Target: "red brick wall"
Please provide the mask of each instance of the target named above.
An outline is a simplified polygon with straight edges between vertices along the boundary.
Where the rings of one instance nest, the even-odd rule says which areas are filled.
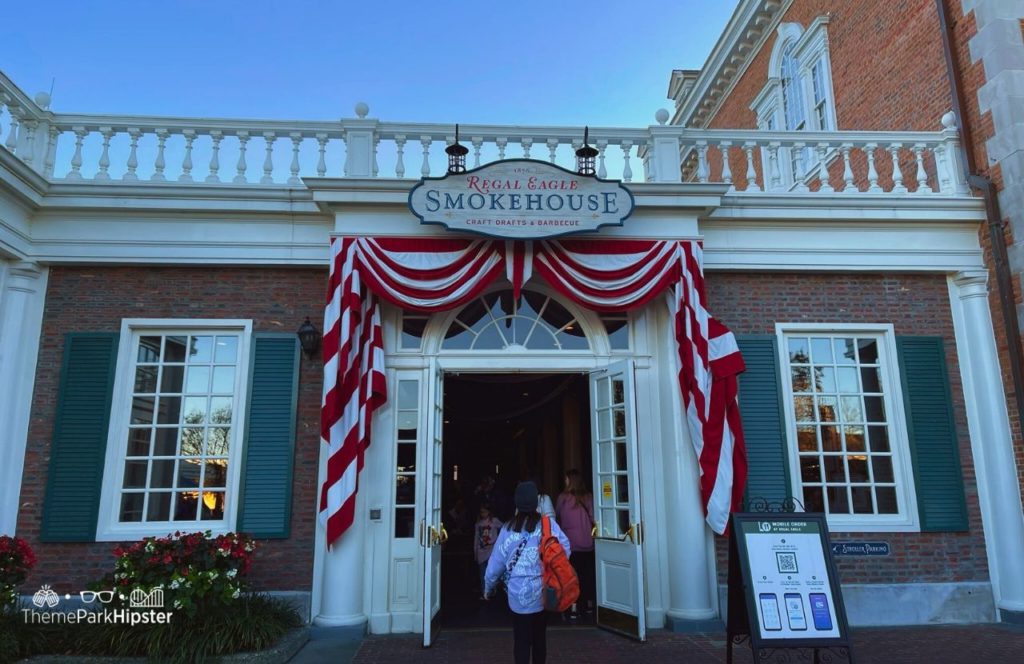
[[[77,591],[112,569],[114,542],[45,544],[38,542],[65,333],[120,330],[121,318],[219,318],[252,319],[255,332],[293,332],[305,317],[321,311],[327,269],[293,269],[129,267],[98,267],[55,267],[50,269],[17,530],[18,535],[28,540],[40,559],[25,587],[29,589],[48,582],[59,592]],[[265,590],[309,590],[311,586],[319,436],[319,408],[322,380],[319,363],[302,360],[300,377],[290,539],[259,541],[251,580],[257,588]]]
[[[946,280],[939,275],[858,275],[711,273],[706,282],[710,310],[737,334],[774,334],[776,323],[893,323],[896,335],[928,335],[944,337],[967,502],[970,531],[965,533],[831,533],[835,539],[870,539],[890,542],[892,553],[889,557],[837,557],[837,563],[843,583],[876,583],[988,581],[987,563],[974,467],[970,448]],[[727,554],[724,538],[718,538],[718,570],[721,581],[725,581]]]

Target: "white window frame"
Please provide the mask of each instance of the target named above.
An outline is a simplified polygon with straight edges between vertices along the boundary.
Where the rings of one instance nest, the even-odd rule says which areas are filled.
[[[802,501],[803,495],[796,430],[796,420],[786,337],[793,336],[824,334],[874,335],[879,341],[879,358],[884,365],[880,373],[887,418],[898,506],[902,509],[894,515],[830,514],[826,518],[831,531],[838,532],[920,532],[920,526],[909,441],[894,330],[892,324],[776,323],[776,343],[779,359],[779,372],[784,400],[784,412],[791,495]]]
[[[786,128],[786,122],[782,80],[782,62],[784,53],[789,45],[793,47],[792,55],[798,62],[799,79],[797,83],[801,86],[805,129],[809,131],[837,131],[834,89],[832,79],[827,30],[828,16],[818,16],[805,30],[798,23],[783,23],[779,25],[768,68],[768,80],[749,107],[756,113],[758,127],[766,130],[771,120],[776,128]],[[783,182],[792,182],[794,187],[806,185],[807,181],[816,178],[819,172],[817,150],[809,144],[804,173],[793,173],[790,155],[791,148],[781,148],[778,153],[779,169]],[[814,87],[812,75],[813,67],[821,63],[826,102],[825,125],[821,127],[815,108]],[[763,172],[768,172],[766,151],[762,150],[762,162]],[[838,151],[832,150],[825,158],[829,163]]]
[[[247,319],[122,319],[99,511],[97,522],[96,541],[124,541],[153,536],[165,536],[177,530],[211,530],[215,535],[235,531],[241,479],[242,449],[245,433],[251,363],[252,321]],[[119,522],[121,484],[128,443],[125,433],[129,427],[135,359],[134,350],[140,337],[153,334],[205,334],[218,332],[232,332],[240,334],[235,391],[235,411],[237,418],[231,425],[231,438],[229,442],[228,471],[224,512],[225,518],[218,521],[178,522]]]

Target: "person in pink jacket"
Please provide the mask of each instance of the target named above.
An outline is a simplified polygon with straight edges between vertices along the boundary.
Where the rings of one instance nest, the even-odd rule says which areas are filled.
[[[576,571],[580,584],[579,605],[585,607],[588,613],[592,612],[596,595],[594,545],[592,531],[594,523],[593,514],[593,496],[589,491],[581,473],[576,468],[567,472],[565,478],[565,490],[558,496],[555,508],[557,522],[566,534],[571,544],[571,552],[570,561]],[[570,610],[569,620],[579,620],[579,613],[575,604]]]

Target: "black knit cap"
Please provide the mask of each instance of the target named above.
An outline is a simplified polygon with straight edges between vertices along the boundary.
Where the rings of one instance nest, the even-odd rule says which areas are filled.
[[[521,512],[536,512],[538,505],[538,490],[535,483],[529,481],[518,484],[515,491],[515,506]]]

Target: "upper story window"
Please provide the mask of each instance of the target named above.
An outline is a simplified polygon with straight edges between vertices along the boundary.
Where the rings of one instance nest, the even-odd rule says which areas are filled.
[[[827,513],[831,527],[843,529],[913,528],[914,518],[910,503],[914,496],[909,461],[909,449],[903,424],[898,418],[898,376],[891,330],[878,328],[837,329],[820,326],[780,326],[781,355],[784,363],[784,379],[794,490],[807,511]]]
[[[827,28],[828,18],[819,16],[805,31],[799,24],[787,23],[780,25],[769,64],[768,81],[756,98],[751,107],[757,114],[759,127],[766,130],[782,128],[788,131],[827,131],[836,129],[835,111],[828,46]],[[808,146],[801,150],[783,148],[779,166],[783,178],[788,181],[800,180],[817,171],[817,154]]]
[[[238,464],[241,441],[241,422],[245,411],[250,324],[246,322],[188,321],[126,321],[118,368],[105,477],[103,505],[99,526],[101,539],[165,534],[178,529],[228,530],[233,527],[238,483]]]

